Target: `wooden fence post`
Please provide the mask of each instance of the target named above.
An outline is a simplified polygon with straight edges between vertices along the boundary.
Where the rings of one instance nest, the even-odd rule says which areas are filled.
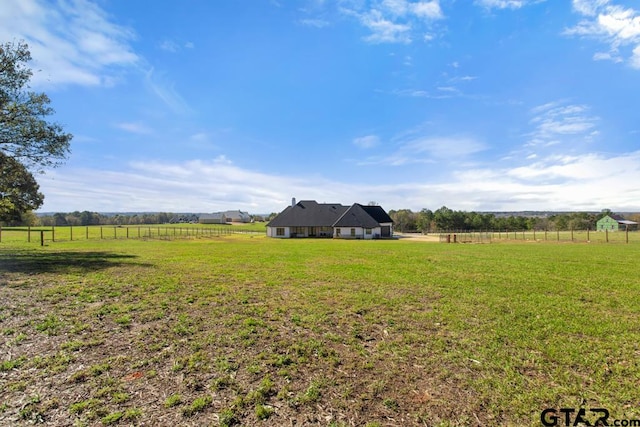
[[[629,232],[628,227],[627,225],[625,230],[626,238],[626,242],[628,245],[629,241]]]
[[[104,227],[100,226],[100,239],[103,239],[103,228]]]
[[[73,241],[73,227],[72,225],[68,226],[70,227],[70,240]]]
[[[32,227],[28,226],[28,243],[32,242],[31,241],[31,228]]]
[[[44,246],[44,231],[41,230],[40,233],[40,240],[41,246]]]
[[[605,229],[605,240],[608,244],[609,241],[608,236],[608,229]]]
[[[52,226],[52,242],[55,242],[55,228],[56,227]]]
[[[0,244],[2,241],[2,227],[0,224]]]
[[[86,226],[86,238],[88,241],[89,237],[89,228],[90,227]]]

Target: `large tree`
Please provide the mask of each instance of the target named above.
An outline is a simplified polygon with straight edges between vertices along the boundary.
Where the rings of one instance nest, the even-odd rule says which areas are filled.
[[[32,72],[27,63],[32,59],[27,45],[22,42],[0,44],[0,221],[12,221],[19,220],[22,214],[38,208],[42,205],[44,198],[31,171],[43,172],[44,168],[58,166],[68,155],[72,135],[65,132],[60,124],[47,120],[55,111],[49,106],[50,100],[46,94],[31,91],[29,85]]]
[[[31,173],[19,162],[13,158],[0,152],[0,222],[4,222],[19,221],[24,213],[38,208],[42,205],[44,198],[43,194],[39,192],[39,186]]]
[[[27,44],[23,42],[9,42],[0,45],[0,152],[17,160],[29,169],[41,172],[44,168],[58,166],[68,155],[72,135],[65,132],[60,124],[47,120],[55,111],[49,106],[50,100],[46,94],[30,91],[29,82],[33,72],[26,64],[32,59]]]

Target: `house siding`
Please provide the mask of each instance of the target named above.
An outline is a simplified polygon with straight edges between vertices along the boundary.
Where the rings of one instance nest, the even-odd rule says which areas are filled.
[[[199,223],[204,224],[225,224],[226,222],[226,218],[224,215],[220,214],[204,214],[199,216]]]
[[[227,223],[228,222],[238,222],[247,223],[251,221],[251,219],[250,215],[246,212],[241,211],[237,210],[233,211],[227,211],[222,213],[225,215]]]
[[[288,227],[267,227],[267,235],[268,237],[279,238],[289,238],[291,237],[290,228]],[[283,229],[283,233],[280,235],[278,235],[278,229]]]
[[[382,236],[382,227],[374,227],[370,228],[358,227],[335,227],[333,238],[350,239],[366,239],[364,240],[380,239]],[[354,235],[351,234],[351,229],[354,229],[355,231]],[[370,233],[367,233],[367,230],[370,230]]]
[[[600,231],[618,231],[620,227],[618,221],[611,217],[607,215],[607,216],[604,217],[597,221],[596,226],[597,230]]]
[[[638,227],[638,223],[634,221],[627,220],[619,216],[611,216],[607,215],[599,220],[596,224],[596,230],[601,231],[635,231]]]

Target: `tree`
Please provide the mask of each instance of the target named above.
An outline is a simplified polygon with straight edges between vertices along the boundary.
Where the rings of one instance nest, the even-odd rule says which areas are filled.
[[[59,226],[68,225],[66,217],[63,213],[55,213],[53,217],[53,225]]]
[[[424,233],[430,232],[434,215],[432,211],[428,209],[422,209],[417,215],[416,221],[416,225],[419,230]]]
[[[389,210],[389,215],[395,223],[394,227],[401,232],[412,231],[416,230],[416,226],[415,215],[410,209],[401,209],[397,211],[393,210]]]
[[[58,166],[68,155],[72,135],[64,132],[62,126],[57,123],[46,121],[47,117],[53,114],[54,110],[49,106],[50,100],[46,94],[29,91],[28,83],[32,75],[32,70],[25,64],[32,59],[27,44],[23,42],[10,43],[0,44],[0,151],[5,154],[17,160],[30,169],[34,168],[41,172],[43,168]]]
[[[15,221],[19,221],[22,217],[23,213],[39,208],[42,204],[44,200],[43,194],[39,192],[39,186],[33,176],[21,163],[10,157],[0,152],[0,221],[6,222]]]

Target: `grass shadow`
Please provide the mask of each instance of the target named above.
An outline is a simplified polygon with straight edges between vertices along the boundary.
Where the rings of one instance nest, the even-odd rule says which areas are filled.
[[[151,267],[153,264],[132,262],[138,256],[132,255],[115,253],[104,251],[48,251],[26,250],[14,250],[10,251],[0,251],[0,273],[4,272],[34,274],[43,273],[51,273],[90,272],[123,265],[133,265],[147,267]]]

